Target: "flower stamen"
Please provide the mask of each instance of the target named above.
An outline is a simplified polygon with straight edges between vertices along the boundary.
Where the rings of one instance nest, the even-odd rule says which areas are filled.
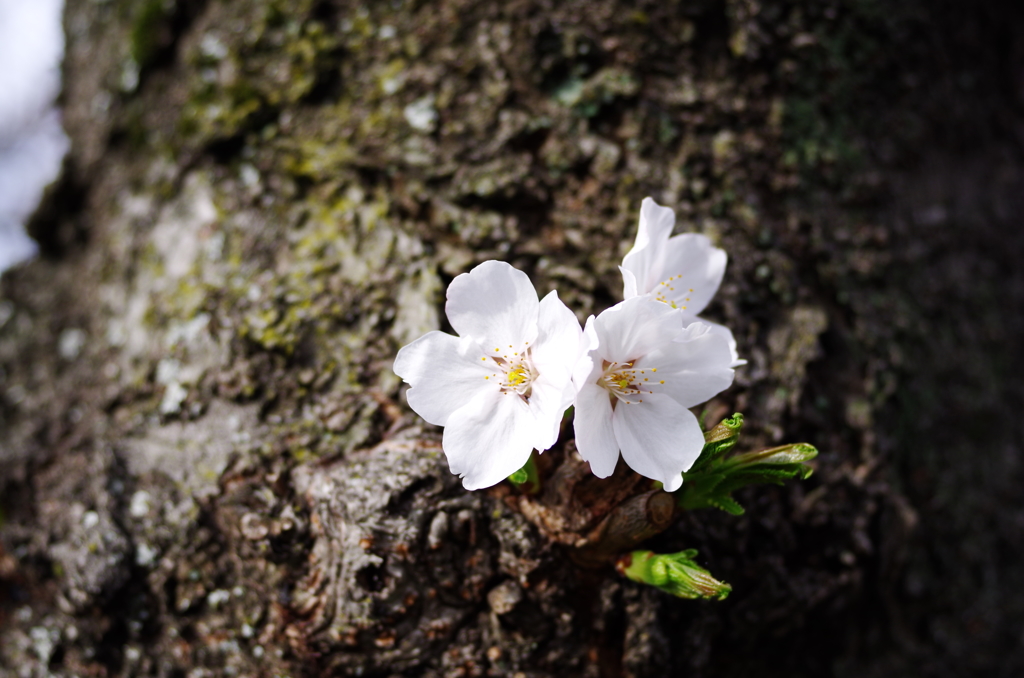
[[[682,277],[682,274],[670,276],[667,280],[658,283],[654,290],[655,294],[655,300],[667,304],[676,309],[687,310],[686,306],[679,307],[674,300],[670,299],[665,296],[665,291],[660,288],[664,287],[671,291],[676,289],[670,284],[674,281]],[[684,301],[691,301],[690,297],[686,297]],[[689,293],[694,292],[693,288],[689,288]]]
[[[532,392],[532,382],[537,378],[537,372],[533,365],[531,357],[531,349],[527,346],[523,350],[511,352],[511,356],[507,354],[488,357],[501,370],[483,378],[490,380],[492,376],[499,384],[500,391],[504,394],[515,394],[528,403]],[[486,355],[483,360],[487,360]],[[509,348],[513,348],[510,344]]]
[[[603,366],[605,371],[597,383],[609,392],[613,407],[620,401],[629,404],[643,403],[643,399],[635,397],[645,394],[653,394],[653,391],[647,389],[650,385],[647,378],[637,377],[637,372],[642,375],[647,370],[638,370],[633,368],[633,362],[619,363],[612,363],[605,361]],[[663,380],[659,383],[664,384]]]
[[[506,383],[512,387],[518,387],[529,379],[525,368],[521,364],[509,372],[506,377]]]

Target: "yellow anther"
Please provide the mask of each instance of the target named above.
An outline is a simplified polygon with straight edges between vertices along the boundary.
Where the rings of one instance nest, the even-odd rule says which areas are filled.
[[[519,366],[510,371],[507,376],[507,383],[511,386],[518,386],[525,382],[528,377],[525,368]]]

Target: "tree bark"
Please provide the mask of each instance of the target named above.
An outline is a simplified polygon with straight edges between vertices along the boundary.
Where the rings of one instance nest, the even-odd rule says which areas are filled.
[[[676,2],[401,0],[361,5],[340,0],[67,0],[63,111],[73,145],[63,173],[29,226],[45,254],[0,278],[0,674],[15,676],[543,676],[1014,676],[1024,671],[1024,515],[1022,454],[1024,258],[1024,11],[1010,3],[738,0]],[[648,194],[677,210],[681,230],[707,233],[730,253],[729,271],[708,317],[732,327],[748,364],[707,410],[710,423],[737,410],[747,415],[741,449],[806,440],[822,451],[811,480],[741,491],[745,516],[696,511],[647,543],[660,553],[696,547],[705,566],[735,588],[726,602],[685,602],[619,578],[611,567],[581,567],[559,535],[590,530],[600,511],[576,515],[579,492],[608,504],[643,490],[626,468],[604,486],[580,473],[568,439],[541,457],[545,494],[526,500],[506,486],[466,493],[446,468],[438,432],[409,411],[391,364],[398,348],[430,329],[444,329],[443,292],[450,279],[486,259],[502,259],[528,272],[542,294],[552,289],[584,319],[620,299],[619,261],[632,241],[640,200]]]

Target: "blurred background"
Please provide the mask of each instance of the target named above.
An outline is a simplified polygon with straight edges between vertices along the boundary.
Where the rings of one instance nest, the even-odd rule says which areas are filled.
[[[1024,265],[1024,3],[947,0],[66,0],[0,1],[0,282],[0,675],[156,676],[163,678],[362,675],[431,677],[530,676],[741,678],[1020,677],[1024,661]],[[677,211],[677,230],[705,233],[730,255],[725,280],[705,317],[731,327],[747,364],[710,407],[709,421],[739,411],[746,417],[739,450],[806,440],[821,450],[810,479],[737,492],[745,515],[691,511],[646,545],[663,554],[689,549],[734,592],[719,603],[682,601],[622,579],[612,569],[582,570],[549,535],[566,506],[554,502],[528,515],[509,486],[466,493],[439,454],[440,432],[412,414],[392,365],[399,347],[444,324],[444,289],[453,278],[486,259],[508,260],[584,318],[621,300],[619,263],[635,237],[639,204],[648,195]],[[602,491],[555,474],[573,452],[569,430],[543,458],[564,499]],[[601,516],[572,523],[584,535]]]

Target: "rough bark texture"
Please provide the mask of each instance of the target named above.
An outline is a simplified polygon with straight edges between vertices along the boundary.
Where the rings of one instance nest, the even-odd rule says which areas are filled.
[[[64,109],[73,148],[63,176],[30,226],[47,254],[0,279],[0,674],[15,676],[585,675],[590,676],[1016,676],[1024,672],[1024,517],[1022,452],[1024,259],[1024,16],[1014,4],[853,0],[692,0],[688,2],[399,0],[361,5],[340,0],[68,0]],[[682,229],[707,233],[730,253],[730,271],[709,316],[734,328],[748,365],[709,410],[711,419],[739,410],[748,416],[742,448],[805,439],[821,449],[816,474],[807,482],[744,491],[745,517],[697,511],[651,541],[657,551],[699,548],[703,563],[735,589],[725,603],[684,602],[617,578],[611,568],[581,569],[552,534],[589,528],[586,518],[551,527],[574,510],[564,500],[585,484],[564,447],[544,455],[548,495],[523,503],[507,486],[468,494],[447,471],[436,431],[409,412],[390,364],[399,345],[443,324],[443,289],[452,277],[485,259],[500,258],[528,271],[542,293],[554,288],[582,318],[614,303],[621,290],[617,264],[632,239],[639,202],[647,194],[678,209]],[[624,470],[609,487],[632,489],[635,477]]]

